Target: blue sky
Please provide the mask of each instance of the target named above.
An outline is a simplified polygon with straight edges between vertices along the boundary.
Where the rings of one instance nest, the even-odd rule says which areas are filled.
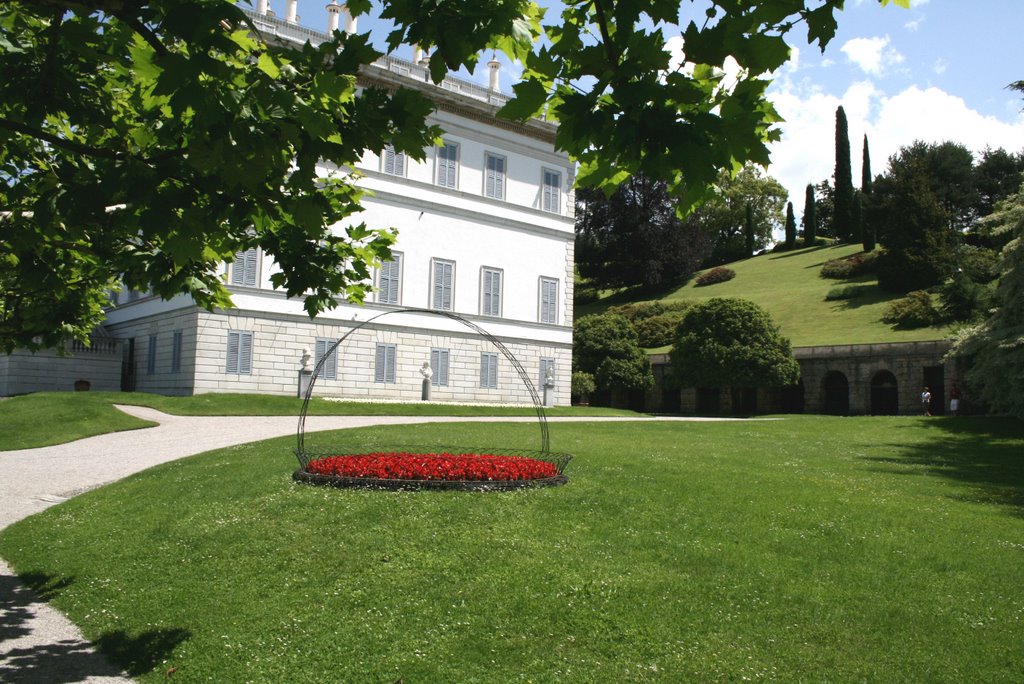
[[[1024,100],[1019,93],[1005,89],[1010,82],[1024,79],[1024,50],[1019,33],[1024,25],[1024,0],[911,0],[911,9],[879,6],[876,0],[847,0],[845,10],[839,14],[839,30],[824,55],[807,44],[798,30],[793,42],[793,60],[777,74],[769,95],[787,121],[782,126],[783,140],[773,147],[770,173],[788,188],[798,217],[802,211],[805,184],[830,178],[834,169],[834,119],[836,107],[842,104],[848,117],[855,180],[859,180],[862,137],[868,135],[873,174],[884,172],[888,157],[918,138],[929,142],[956,141],[979,153],[987,146],[1024,151]],[[325,0],[299,0],[301,24],[326,30]],[[514,65],[504,64],[502,86],[507,90],[519,72]],[[384,32],[379,25],[365,17],[360,19],[359,30]],[[283,17],[284,0],[271,0],[270,6]],[[469,77],[486,84],[486,67]],[[411,48],[403,48],[398,56],[411,57]],[[697,0],[698,13],[707,1]],[[555,5],[557,0],[545,0],[543,4]]]

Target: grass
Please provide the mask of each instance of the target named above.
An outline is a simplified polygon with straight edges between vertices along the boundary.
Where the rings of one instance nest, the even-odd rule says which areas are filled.
[[[101,649],[142,682],[164,681],[171,667],[174,681],[517,682],[612,682],[709,680],[1015,682],[1024,680],[1024,426],[1018,421],[990,419],[850,418],[805,416],[753,423],[559,424],[552,448],[575,453],[568,487],[510,493],[400,493],[319,489],[290,483],[291,441],[284,439],[223,450],[160,466],[15,523],[0,534],[0,553],[28,583],[68,614]],[[458,424],[369,429],[345,433],[345,443],[510,444],[533,441],[534,426]]]
[[[846,257],[861,252],[860,246],[843,245],[801,249],[789,252],[772,253],[729,264],[736,273],[735,279],[709,286],[696,287],[694,278],[687,284],[662,296],[661,301],[693,300],[704,301],[713,297],[741,297],[753,301],[766,309],[794,346],[801,346],[918,341],[940,339],[950,334],[948,326],[942,325],[916,329],[898,329],[880,321],[889,303],[899,297],[873,288],[853,299],[826,301],[828,292],[839,285],[876,283],[874,276],[864,276],[848,280],[825,279],[819,276],[821,267],[827,260]],[[602,310],[608,306],[634,301],[636,294],[626,291],[577,308],[577,316]]]
[[[153,426],[155,423],[134,418],[116,409],[106,397],[91,393],[42,393],[20,396],[0,401],[0,450],[14,450],[59,444],[95,435]]]
[[[300,415],[302,401],[294,397],[248,394],[209,394],[184,397],[172,397],[143,393],[99,392],[45,392],[20,396],[0,402],[0,450],[12,450],[54,445],[109,432],[153,426],[154,423],[133,418],[114,408],[113,404],[144,406],[174,415],[201,416]],[[496,416],[535,416],[535,409],[528,407],[477,406],[459,406],[430,403],[405,404],[325,401],[314,397],[308,408],[308,415]],[[553,407],[544,410],[547,416],[630,416],[641,415],[629,410],[593,407]]]

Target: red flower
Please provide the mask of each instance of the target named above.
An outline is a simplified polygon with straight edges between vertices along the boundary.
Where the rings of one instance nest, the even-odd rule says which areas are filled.
[[[306,469],[308,473],[351,478],[403,480],[484,481],[508,481],[542,479],[558,476],[557,466],[549,462],[526,457],[496,455],[492,454],[423,454],[400,452],[376,452],[365,454],[332,456],[320,458],[310,462]]]

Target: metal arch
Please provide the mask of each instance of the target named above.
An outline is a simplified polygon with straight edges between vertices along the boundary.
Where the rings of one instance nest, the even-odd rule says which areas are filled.
[[[505,345],[493,335],[475,323],[453,312],[416,308],[401,308],[380,313],[353,327],[335,342],[321,357],[315,367],[304,397],[298,425],[296,455],[302,468],[306,467],[310,460],[305,450],[305,423],[309,404],[316,382],[327,359],[349,336],[378,319],[396,313],[411,313],[441,316],[458,322],[476,332],[494,345],[512,365],[525,385],[533,402],[540,426],[541,434],[541,446],[540,453],[546,454],[550,453],[549,429],[542,401],[526,370],[519,361]]]

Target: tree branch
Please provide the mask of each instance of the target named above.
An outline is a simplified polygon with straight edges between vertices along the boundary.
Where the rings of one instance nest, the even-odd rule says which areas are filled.
[[[610,35],[604,8],[601,0],[593,0],[593,6],[600,31],[607,55],[613,67],[617,67],[620,61],[619,56],[612,42]]]
[[[119,160],[124,158],[124,154],[105,148],[100,148],[76,142],[21,123],[0,117],[0,127],[19,133],[30,136],[76,153],[110,159]]]

